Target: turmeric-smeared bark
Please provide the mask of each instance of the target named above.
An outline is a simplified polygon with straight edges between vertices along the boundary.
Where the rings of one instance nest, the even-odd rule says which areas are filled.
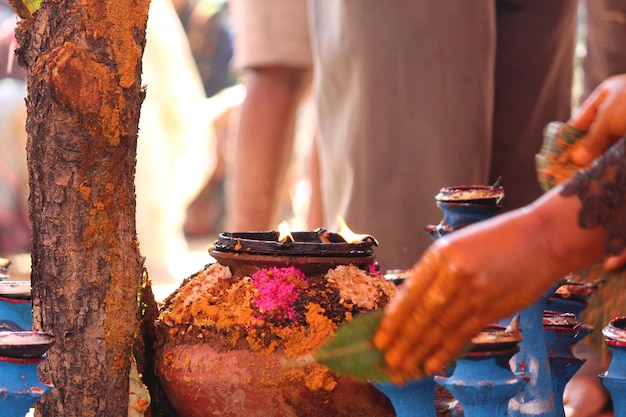
[[[31,18],[20,21],[16,34],[19,45],[18,62],[26,69],[28,86],[27,146],[30,193],[29,204],[33,238],[32,253],[34,328],[52,332],[57,339],[42,374],[57,386],[39,407],[42,415],[85,416],[96,415],[126,415],[131,346],[138,323],[137,293],[141,277],[142,263],[136,238],[134,181],[136,146],[140,107],[144,96],[141,84],[141,65],[149,0],[117,1],[47,0]]]

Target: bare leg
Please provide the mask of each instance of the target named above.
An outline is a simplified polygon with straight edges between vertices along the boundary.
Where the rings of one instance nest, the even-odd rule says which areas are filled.
[[[231,159],[230,183],[227,189],[227,230],[234,231],[268,230],[276,227],[274,215],[279,203],[286,172],[290,162],[294,135],[294,125],[297,109],[303,93],[310,82],[309,70],[305,69],[273,66],[250,70],[247,80],[247,94],[241,109],[241,116]]]

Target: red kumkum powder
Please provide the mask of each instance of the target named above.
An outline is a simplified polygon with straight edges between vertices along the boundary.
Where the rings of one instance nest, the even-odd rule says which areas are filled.
[[[254,273],[252,277],[254,285],[258,292],[254,300],[255,306],[262,312],[266,314],[274,314],[279,320],[288,319],[294,321],[300,318],[295,308],[296,302],[307,288],[308,286],[305,275],[299,269],[293,267],[280,268],[274,267],[261,269]]]

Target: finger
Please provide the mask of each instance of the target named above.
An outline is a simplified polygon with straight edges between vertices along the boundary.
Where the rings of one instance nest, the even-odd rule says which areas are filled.
[[[420,368],[425,374],[430,375],[440,372],[457,356],[466,348],[469,346],[471,339],[486,327],[503,316],[503,312],[509,313],[512,307],[510,301],[503,300],[499,305],[493,302],[494,299],[499,299],[506,298],[478,291],[474,291],[475,296],[471,298],[470,303],[469,311],[455,320],[456,326],[444,337],[436,348],[431,350],[430,354],[423,359],[423,363]],[[505,305],[509,305],[508,309]]]
[[[385,350],[391,344],[398,340],[399,334],[404,323],[410,315],[415,305],[415,301],[418,297],[420,287],[425,285],[414,283],[409,287],[401,288],[386,307],[384,315],[377,329],[373,340],[375,345],[378,349]],[[417,278],[412,277],[410,281],[417,281]]]
[[[587,166],[617,140],[626,133],[626,119],[622,116],[626,110],[626,76],[621,76],[610,77],[601,84],[585,103],[576,116],[572,118],[572,122],[582,129],[586,130],[588,134],[583,142],[582,140],[572,154],[572,161],[580,166]]]
[[[454,358],[468,346],[472,337],[476,336],[487,324],[475,316],[470,316],[460,324],[458,328],[454,330],[454,337],[449,337],[443,340],[438,349],[434,350],[431,355],[424,360],[423,370],[427,375],[431,375],[442,372],[446,366],[454,360]]]
[[[414,308],[416,300],[420,299],[434,279],[436,271],[434,264],[437,263],[431,253],[427,252],[413,269],[407,281],[400,287],[399,291],[390,302],[385,309],[385,313],[379,325],[374,337],[374,344],[379,349],[384,350],[397,338],[403,324]]]
[[[457,286],[450,286],[450,291],[445,291],[435,283],[420,294],[413,295],[411,304],[412,308],[410,313],[401,317],[402,325],[394,336],[383,350],[387,350],[385,355],[386,363],[392,368],[396,368],[403,369],[402,365],[408,353],[414,351],[417,343],[424,334],[430,339],[433,332],[437,330],[432,327],[437,323],[432,319],[440,316],[448,301],[454,299]],[[424,343],[423,339],[420,343]]]
[[[590,165],[593,161],[607,150],[613,143],[619,139],[619,136],[616,136],[611,133],[611,124],[607,122],[605,116],[599,115],[590,127],[586,136],[579,141],[576,147],[572,149],[571,158],[576,165],[583,167]]]
[[[567,123],[573,127],[583,131],[588,131],[591,127],[601,105],[607,97],[608,91],[599,89],[593,92],[570,119]]]
[[[464,327],[467,321],[478,323],[474,325],[480,328],[480,323],[487,323],[488,317],[483,317],[482,313],[487,305],[485,292],[474,289],[470,284],[466,290],[455,293],[442,311],[437,314],[426,319],[422,318],[421,328],[419,330],[413,329],[408,329],[409,335],[406,340],[411,340],[412,349],[394,353],[399,356],[393,359],[401,363],[398,366],[405,371],[410,372],[417,370],[425,373],[424,364],[425,360],[446,345],[454,347],[460,346],[457,351],[449,352],[449,355],[455,355],[463,346],[467,340],[463,332],[457,331]],[[451,341],[459,336],[463,339],[456,344]],[[433,373],[431,368],[427,373]],[[470,283],[468,278],[465,282]]]
[[[411,341],[410,348],[402,351],[390,351],[389,356],[398,355],[399,358],[394,357],[395,361],[399,359],[399,365],[403,370],[419,369],[417,364],[421,364],[424,358],[434,350],[438,348],[444,338],[451,336],[458,324],[472,309],[467,300],[460,299],[455,292],[449,298],[444,308],[440,309],[435,313],[430,313],[427,311],[419,311],[420,316],[408,323],[405,328],[408,336],[407,339]]]

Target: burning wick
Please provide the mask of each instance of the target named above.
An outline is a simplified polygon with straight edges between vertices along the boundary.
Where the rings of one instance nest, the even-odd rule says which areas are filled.
[[[284,243],[289,242],[293,242],[295,241],[290,231],[290,227],[286,221],[284,221],[280,223],[278,227],[279,235],[278,241]]]
[[[330,233],[325,229],[323,228],[319,228],[315,230],[315,231],[319,238],[321,243],[331,243],[330,239],[329,238]]]
[[[364,234],[357,234],[353,232],[347,225],[345,221],[341,216],[337,216],[340,225],[340,229],[338,233],[347,243],[353,243],[365,241],[369,239],[373,241],[375,245],[378,245],[377,241],[370,235]]]

